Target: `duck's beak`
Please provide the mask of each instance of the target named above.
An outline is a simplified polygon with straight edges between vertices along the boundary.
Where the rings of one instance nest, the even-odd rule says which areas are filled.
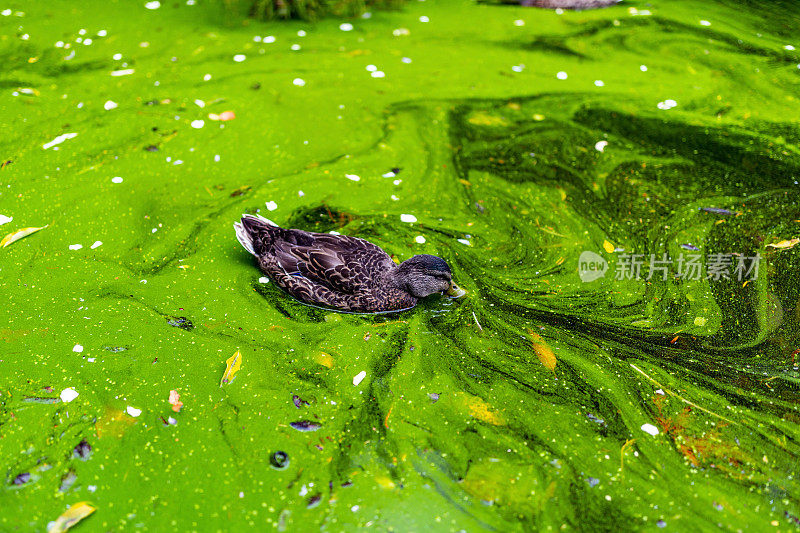
[[[468,292],[461,288],[451,281],[450,285],[446,292],[449,297],[455,298],[459,298],[465,295]]]

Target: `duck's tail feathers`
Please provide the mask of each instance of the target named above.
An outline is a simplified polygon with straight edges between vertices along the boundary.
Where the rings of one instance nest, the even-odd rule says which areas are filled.
[[[233,223],[237,238],[242,246],[250,253],[255,256],[258,256],[255,237],[259,237],[259,244],[265,240],[265,234],[269,235],[268,227],[279,227],[275,223],[260,215],[243,214],[240,222]]]

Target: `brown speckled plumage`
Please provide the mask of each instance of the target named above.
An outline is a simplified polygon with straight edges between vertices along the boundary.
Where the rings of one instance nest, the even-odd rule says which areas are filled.
[[[365,240],[348,236],[307,232],[302,230],[281,228],[261,217],[244,215],[239,223],[234,224],[239,242],[257,258],[259,268],[284,290],[302,302],[346,311],[367,313],[397,311],[413,307],[420,297],[448,289],[451,281],[450,269],[444,261],[434,256],[414,256],[425,260],[409,260],[406,267],[399,266],[379,247]]]

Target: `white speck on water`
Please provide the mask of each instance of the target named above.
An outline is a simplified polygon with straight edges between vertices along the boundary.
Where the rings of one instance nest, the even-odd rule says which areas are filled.
[[[77,344],[73,347],[72,351],[78,353],[84,352],[83,351],[84,349],[82,345],[78,344]]]
[[[512,71],[517,72],[521,72],[525,69],[524,65],[520,64],[521,65],[514,65],[511,67]]]
[[[358,386],[363,380],[366,376],[366,371],[360,371],[353,379],[353,384],[354,386]]]
[[[4,215],[0,215],[0,225],[2,225],[11,222],[13,219],[13,217],[9,217]]]
[[[217,162],[221,161],[220,160],[220,155],[215,155],[214,157],[214,161]]]
[[[107,100],[104,105],[104,109],[107,110],[112,110],[118,107],[117,103],[111,100]]]
[[[641,426],[641,429],[645,432],[651,435],[655,436],[659,434],[659,431],[657,427],[651,424],[647,423]]]
[[[657,389],[655,392],[655,393],[663,396],[664,395],[665,395],[664,391],[661,389]]]
[[[410,64],[412,61],[412,59],[408,57],[402,57],[400,61],[406,64]]]
[[[298,197],[304,197],[305,195],[305,194],[302,190],[298,190]]]
[[[73,245],[69,245],[69,249],[72,250],[78,250],[82,249],[83,246],[80,244],[71,244]]]
[[[360,176],[353,174],[345,174],[345,177],[350,180],[353,181],[360,181]]]
[[[525,21],[521,19],[518,19],[514,21],[514,25],[520,27],[525,25]]]
[[[465,239],[457,239],[457,243],[458,242],[465,245],[469,246],[471,244],[469,240]]]
[[[297,32],[297,36],[301,37],[305,37],[306,36],[306,32],[304,30],[300,30]]]
[[[103,37],[107,36],[107,30],[106,30],[102,29],[104,30],[99,30],[96,35],[99,37]]]
[[[30,36],[28,33],[24,33],[26,34],[22,34],[20,37],[21,40],[29,40]],[[80,42],[79,40],[78,42]]]
[[[399,198],[395,195],[391,195],[390,198],[394,201],[399,201]]]
[[[361,16],[362,19],[369,19],[372,17],[372,13],[370,12],[364,12]]]
[[[429,17],[423,15],[419,17],[419,21],[425,23],[429,22]]]
[[[151,10],[159,9],[161,6],[160,2],[157,0],[156,0],[145,3],[145,8]]]
[[[709,26],[712,24],[709,21],[705,20],[700,20],[699,23],[700,25],[705,26]]]
[[[91,45],[93,41],[92,40],[91,38],[88,38],[84,40],[83,44],[86,46],[87,46]]]
[[[357,512],[359,509],[360,508],[359,505],[354,505],[351,507],[351,511],[353,512]]]
[[[605,148],[608,144],[608,141],[603,140],[599,141],[595,144],[595,149],[600,152],[603,152]]]
[[[562,15],[564,12],[565,11],[561,8],[557,8],[554,10],[557,15]]]
[[[126,410],[127,414],[131,416],[132,417],[138,417],[141,415],[142,411],[141,409],[138,409],[131,406],[127,406]]]
[[[92,363],[94,363],[96,360],[96,358],[92,357],[88,358],[87,357],[87,362]]]
[[[239,496],[239,498],[244,498],[244,492],[242,491],[240,491]]]
[[[60,394],[61,401],[65,403],[69,403],[79,396],[79,395],[73,387],[70,387],[63,390]]]
[[[376,71],[371,73],[371,77],[376,78],[383,78],[385,77],[385,73],[383,71],[379,70]]]
[[[301,48],[302,47],[298,44],[292,44],[290,48],[291,50],[295,51],[299,51]]]
[[[246,60],[246,55],[242,54],[237,54],[233,56],[233,61],[236,62],[242,62]]]
[[[556,77],[561,80],[566,80],[568,76],[566,72],[565,71],[561,71],[556,74]]]
[[[401,178],[393,181],[393,184],[396,186],[400,185],[402,182]]]
[[[173,165],[179,165],[183,164],[183,161],[179,159],[178,159],[173,162]]]
[[[208,81],[211,80],[212,77],[211,74],[205,74],[203,78],[204,81]]]
[[[265,204],[268,211],[273,211],[277,209],[278,208],[278,204],[276,202],[272,201],[269,201]]]
[[[648,69],[649,68],[645,65],[640,65],[640,67],[639,67],[642,72],[646,72]]]
[[[151,233],[153,233],[153,234],[157,232],[158,230],[158,228],[152,228]]]
[[[102,245],[103,244],[102,241],[98,241],[100,240],[96,241],[90,246],[90,249],[95,249]]]
[[[267,36],[262,39],[263,44],[264,43],[268,43],[266,44],[274,43],[276,40],[277,39],[273,36]]]
[[[134,74],[136,69],[130,68],[126,69],[124,69],[112,71],[110,74],[112,77],[119,77]]]
[[[396,37],[402,36],[406,36],[410,35],[410,31],[406,28],[398,28],[393,30],[392,34]]]
[[[191,122],[191,127],[197,129],[203,128],[204,124],[204,120],[202,120],[198,119]]]
[[[666,100],[658,103],[657,105],[658,109],[667,110],[677,106],[677,102],[676,101],[671,99]]]
[[[117,177],[113,177],[111,181],[116,184],[122,183],[123,182],[123,178],[118,176]]]
[[[426,241],[425,237],[420,235],[420,236],[415,237],[415,242],[419,244],[424,244]]]
[[[306,82],[301,78],[296,78],[293,80],[293,84],[300,87],[305,86]]]
[[[340,23],[339,29],[342,31],[348,32],[353,30],[353,25],[349,23],[342,23],[341,25]]]
[[[382,177],[387,178],[392,178],[396,176],[395,172],[391,171],[388,172],[383,174],[382,173]]]
[[[89,485],[88,484],[87,489],[89,492],[93,493],[97,490],[97,486],[95,485]]]
[[[595,80],[594,83],[594,85],[598,87],[602,87],[604,86],[604,82],[601,80]]]
[[[795,49],[796,48],[792,45],[787,44],[786,46],[785,44],[783,48],[788,51],[794,51]]]
[[[409,223],[413,223],[417,222],[417,218],[412,214],[401,214],[400,217],[401,221],[404,222]]]
[[[59,40],[55,43],[55,47],[61,48],[64,47],[64,42]]]
[[[77,136],[77,133],[66,133],[56,137],[56,138],[49,142],[42,145],[42,148],[46,150],[52,147],[61,143],[66,140],[71,139]]]
[[[10,16],[12,13],[11,9],[6,9],[1,12],[0,13],[3,16]]]
[[[341,233],[336,231],[331,230],[331,231],[328,232],[329,234],[334,235],[341,235]]]
[[[196,105],[201,108],[204,108],[206,104],[205,103],[204,101],[199,99],[195,99],[194,101],[195,105]]]
[[[259,283],[266,284],[270,282],[270,279],[267,277],[260,277],[258,280]]]
[[[253,39],[254,42],[260,42],[262,41],[262,37],[260,36],[254,36]]]
[[[367,71],[372,72],[374,72],[378,70],[377,66],[373,65],[374,64],[370,64],[365,67]]]

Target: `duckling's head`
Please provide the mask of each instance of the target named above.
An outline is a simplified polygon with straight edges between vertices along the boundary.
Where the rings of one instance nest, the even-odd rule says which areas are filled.
[[[400,287],[416,298],[422,298],[436,293],[451,292],[455,289],[460,290],[453,284],[451,271],[447,263],[443,259],[432,255],[423,254],[416,255],[400,264],[397,270],[396,278]]]

